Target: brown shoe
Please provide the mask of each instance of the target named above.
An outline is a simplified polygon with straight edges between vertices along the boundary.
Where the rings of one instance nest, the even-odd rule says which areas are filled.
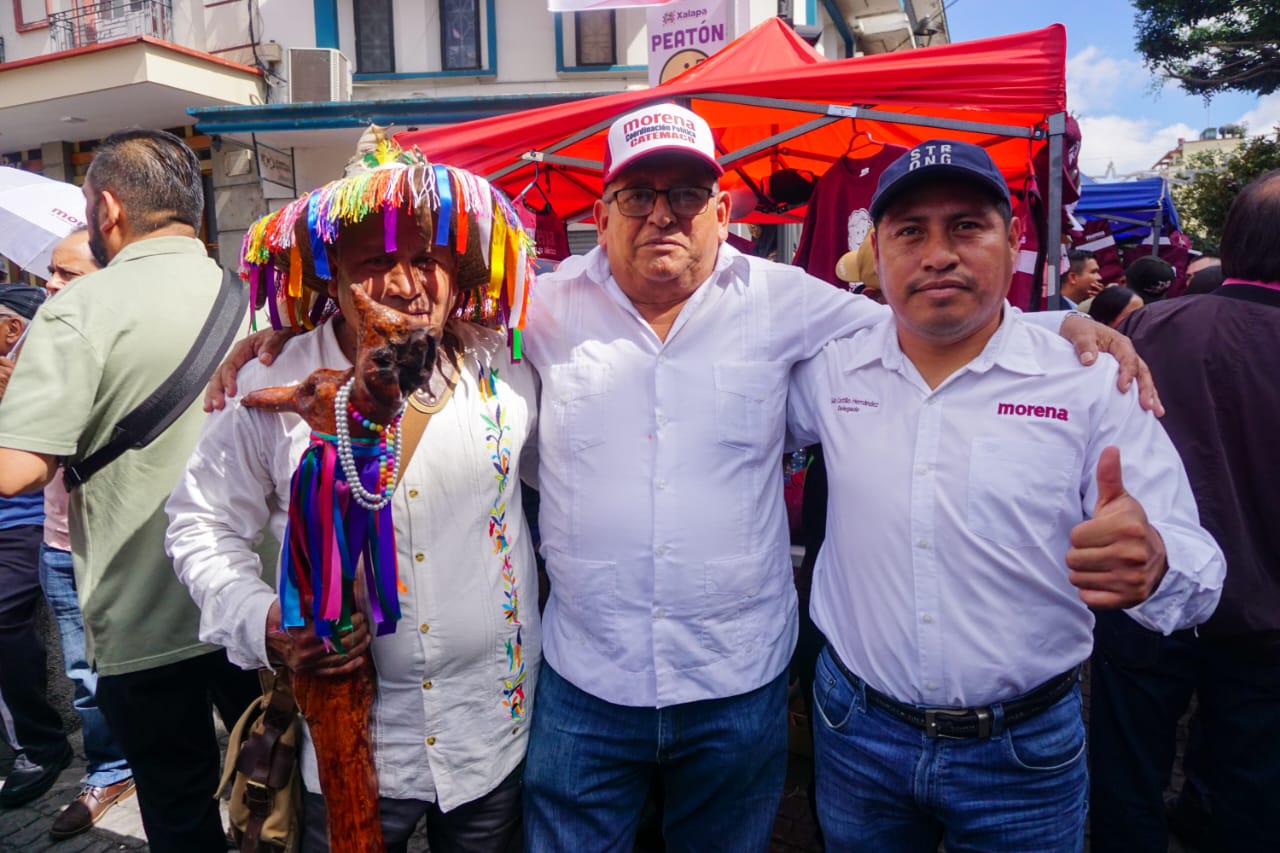
[[[107,811],[112,805],[134,794],[135,790],[134,780],[130,778],[108,786],[83,786],[77,796],[57,817],[51,827],[50,834],[54,839],[64,839],[89,830]]]

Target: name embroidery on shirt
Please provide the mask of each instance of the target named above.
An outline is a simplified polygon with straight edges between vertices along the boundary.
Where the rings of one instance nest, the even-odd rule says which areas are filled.
[[[997,404],[997,414],[1060,420],[1061,421],[1069,421],[1068,409],[1050,406],[1026,404],[1015,404],[1002,402]]]
[[[493,546],[493,553],[501,557],[501,573],[504,595],[502,606],[505,623],[515,627],[515,636],[504,641],[505,652],[508,663],[508,676],[504,680],[503,703],[513,721],[524,717],[525,694],[524,690],[525,668],[522,656],[522,625],[519,612],[519,593],[516,575],[512,562],[506,524],[506,494],[510,469],[511,453],[507,422],[503,408],[497,396],[498,369],[481,367],[477,382],[481,399],[491,405],[488,414],[482,415],[485,431],[486,446],[490,451],[498,490],[490,509],[488,530]]]
[[[830,401],[835,408],[837,412],[859,412],[866,408],[876,409],[881,405],[878,401],[872,401],[844,396],[831,396]]]

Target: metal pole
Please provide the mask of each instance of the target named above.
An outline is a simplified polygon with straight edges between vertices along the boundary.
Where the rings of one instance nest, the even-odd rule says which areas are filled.
[[[1047,223],[1045,241],[1046,272],[1045,279],[1048,310],[1058,310],[1062,307],[1060,289],[1060,261],[1061,255],[1064,141],[1066,130],[1066,113],[1056,113],[1048,117],[1049,131],[1049,182],[1047,208]],[[1039,310],[1038,295],[1033,287],[1031,310]]]
[[[1160,198],[1157,203],[1156,211],[1152,225],[1152,256],[1158,256],[1163,227],[1163,201],[1167,188],[1162,184]]]

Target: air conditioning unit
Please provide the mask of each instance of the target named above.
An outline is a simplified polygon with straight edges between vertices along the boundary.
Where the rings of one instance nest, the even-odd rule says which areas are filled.
[[[285,99],[290,102],[317,102],[350,101],[352,92],[352,78],[350,62],[339,50],[326,48],[289,48],[285,50],[284,74],[286,81]]]

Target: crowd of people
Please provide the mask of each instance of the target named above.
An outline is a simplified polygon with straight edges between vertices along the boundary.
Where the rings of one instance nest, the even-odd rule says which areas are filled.
[[[57,617],[84,727],[89,775],[51,832],[80,832],[134,789],[152,850],[224,850],[226,841],[214,796],[221,770],[211,708],[230,726],[260,691],[256,669],[338,680],[373,659],[372,747],[384,844],[399,851],[424,823],[433,850],[630,850],[651,799],[667,850],[767,850],[787,768],[788,672],[812,671],[816,815],[829,850],[1081,850],[1090,814],[1094,849],[1162,850],[1174,729],[1193,692],[1200,700],[1181,815],[1194,814],[1204,850],[1265,850],[1280,830],[1280,751],[1269,725],[1280,713],[1280,579],[1271,529],[1265,424],[1280,415],[1270,387],[1280,270],[1264,225],[1280,219],[1280,172],[1242,190],[1222,236],[1221,284],[1209,294],[1162,300],[1162,270],[1126,269],[1126,287],[1102,287],[1093,258],[1072,254],[1062,293],[1090,312],[1018,312],[1005,301],[1022,236],[1004,179],[983,148],[947,139],[921,143],[884,170],[870,204],[869,257],[843,259],[839,279],[875,277],[873,301],[727,244],[731,205],[707,122],[676,104],[658,104],[618,117],[608,135],[596,246],[533,283],[517,360],[502,333],[473,321],[522,245],[487,181],[409,153],[355,159],[345,176],[295,203],[304,216],[270,220],[278,242],[246,262],[282,265],[291,290],[333,305],[316,329],[256,333],[231,350],[202,407],[194,402],[153,442],[125,453],[67,492],[55,478],[109,442],[116,423],[157,387],[196,340],[223,276],[199,242],[200,166],[181,140],[159,131],[122,131],[100,144],[85,181],[88,232],[74,237],[98,267],[45,303],[33,288],[0,288],[0,617],[0,695],[12,713],[19,764],[0,790],[0,808],[41,796],[72,758],[48,703],[31,615],[42,580]],[[352,451],[296,414],[259,407],[245,397],[361,363],[358,296],[435,329],[437,356],[394,425],[332,403],[334,416],[381,437],[398,583],[396,630],[371,588],[336,643],[275,577],[299,513],[295,471],[311,448]],[[785,451],[819,442],[825,450],[825,512],[806,609],[820,633],[797,654],[798,603],[779,465]],[[328,850],[329,806],[309,737],[303,757],[302,850]],[[384,190],[326,220],[316,199],[350,198],[373,181]],[[1081,667],[1094,657],[1091,731],[1082,722]],[[400,431],[416,417],[422,436],[400,459]],[[536,542],[524,510],[525,489],[537,489]],[[627,124],[669,126],[670,134],[627,134]],[[40,527],[41,490],[55,530]],[[61,499],[70,541],[57,535]]]

